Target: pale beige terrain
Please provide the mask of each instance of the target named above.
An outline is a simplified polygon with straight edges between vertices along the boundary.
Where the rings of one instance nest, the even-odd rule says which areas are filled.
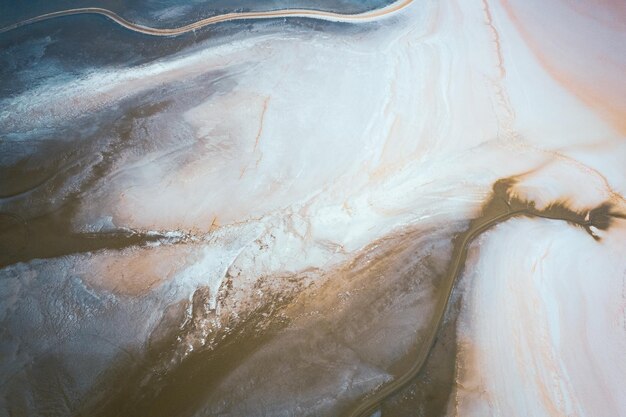
[[[514,177],[509,198],[540,211],[558,206],[588,221],[591,211],[609,204],[614,213],[626,213],[626,9],[622,1],[399,1],[391,14],[375,13],[370,21],[313,30],[305,26],[271,26],[223,40],[209,40],[159,60],[136,67],[102,69],[67,83],[39,86],[5,100],[0,122],[9,132],[36,136],[39,129],[56,129],[115,110],[123,116],[86,139],[100,141],[115,157],[97,153],[94,164],[107,161],[87,188],[79,174],[57,188],[59,199],[80,189],[70,226],[78,233],[119,229],[164,236],[151,244],[101,250],[9,266],[0,272],[7,276],[71,275],[96,298],[133,307],[118,314],[141,318],[106,334],[139,356],[167,340],[167,325],[181,331],[171,355],[145,359],[151,369],[211,369],[211,348],[224,356],[215,379],[186,379],[185,389],[204,384],[190,415],[335,415],[348,412],[363,396],[399,378],[416,357],[432,326],[439,300],[448,295],[441,283],[453,255],[454,236],[461,235],[491,197],[495,181]],[[526,216],[506,220],[473,240],[457,286],[458,308],[454,316],[454,371],[438,413],[459,416],[626,416],[626,398],[621,387],[626,379],[626,220],[617,216],[604,228]],[[138,405],[150,402],[154,415],[166,415],[176,402],[164,389],[152,399],[137,388]],[[37,196],[2,200],[2,211],[19,211]],[[240,330],[252,338],[229,351],[230,336]],[[153,381],[140,371],[127,380]],[[11,366],[30,360],[16,353]]]

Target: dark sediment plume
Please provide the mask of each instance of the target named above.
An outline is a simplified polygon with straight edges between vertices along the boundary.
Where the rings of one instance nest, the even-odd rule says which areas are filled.
[[[14,215],[0,214],[0,268],[19,262],[25,262],[35,259],[53,258],[73,254],[94,252],[99,250],[110,249],[116,250],[136,246],[143,246],[169,239],[161,233],[147,233],[125,230],[89,233],[68,233],[68,229],[59,224],[50,223],[49,218],[45,217],[34,219],[27,223],[21,218]]]

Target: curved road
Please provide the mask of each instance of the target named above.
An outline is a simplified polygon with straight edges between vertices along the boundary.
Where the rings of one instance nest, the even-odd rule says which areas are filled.
[[[348,414],[349,417],[368,417],[378,409],[383,401],[403,388],[415,378],[421,371],[435,342],[444,318],[456,279],[463,267],[469,245],[473,239],[490,228],[513,217],[520,216],[538,217],[566,221],[583,227],[595,238],[589,227],[594,225],[594,220],[584,219],[579,215],[563,208],[556,210],[543,212],[518,201],[507,202],[505,195],[494,189],[495,193],[494,197],[485,208],[484,215],[472,221],[468,230],[459,236],[455,242],[452,262],[445,278],[445,296],[438,304],[431,328],[412,366],[406,373],[363,400],[359,405]],[[291,17],[302,17],[337,22],[363,22],[375,20],[396,13],[411,4],[414,0],[399,0],[383,8],[356,14],[347,14],[311,9],[287,9],[270,11],[229,13],[211,17],[177,28],[152,28],[130,22],[112,11],[100,8],[78,8],[44,14],[0,29],[0,34],[19,27],[63,16],[86,14],[92,14],[105,16],[121,26],[135,32],[155,36],[178,36],[211,25],[223,22],[241,20],[282,18]]]
[[[306,9],[285,9],[269,11],[247,12],[235,12],[209,17],[178,28],[154,28],[137,24],[129,21],[110,10],[96,7],[80,8],[71,9],[49,13],[18,22],[0,29],[0,33],[8,32],[19,27],[63,16],[87,14],[103,15],[123,27],[135,32],[155,36],[175,36],[183,34],[211,25],[223,22],[240,20],[263,19],[294,17],[302,17],[335,22],[363,22],[375,20],[397,12],[411,4],[414,0],[399,0],[383,8],[355,14],[346,14],[320,10]]]
[[[591,226],[601,229],[607,229],[610,222],[610,217],[625,218],[622,214],[611,212],[610,206],[603,206],[591,211],[587,218],[564,207],[557,206],[541,211],[528,204],[517,200],[509,201],[507,195],[504,182],[494,185],[494,194],[491,200],[485,205],[482,216],[472,221],[468,229],[455,239],[452,259],[445,277],[445,281],[443,289],[445,295],[438,303],[435,312],[432,325],[423,342],[411,368],[399,377],[364,399],[346,417],[369,417],[378,410],[384,401],[401,390],[414,380],[423,368],[430,352],[435,343],[442,324],[457,278],[462,271],[470,243],[478,236],[492,227],[514,217],[523,216],[560,220],[583,227],[594,239],[599,239],[593,233]]]

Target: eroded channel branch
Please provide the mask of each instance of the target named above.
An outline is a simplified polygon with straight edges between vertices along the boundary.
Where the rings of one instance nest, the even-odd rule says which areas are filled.
[[[570,224],[582,228],[595,240],[601,240],[598,231],[608,229],[616,218],[626,219],[626,214],[620,212],[609,202],[604,203],[587,212],[582,213],[569,208],[566,203],[557,201],[543,209],[537,209],[534,202],[512,197],[512,187],[517,183],[515,179],[508,178],[496,181],[491,197],[484,205],[480,216],[471,221],[467,230],[456,236],[453,241],[454,247],[450,263],[442,282],[444,296],[438,301],[431,325],[411,367],[402,375],[368,396],[346,415],[350,417],[369,417],[388,399],[411,383],[422,371],[440,332],[455,284],[463,269],[467,256],[468,247],[475,238],[492,227],[512,218],[521,216],[565,221]]]

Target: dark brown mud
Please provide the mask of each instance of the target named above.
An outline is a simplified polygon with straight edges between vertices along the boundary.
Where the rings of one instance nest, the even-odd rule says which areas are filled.
[[[429,229],[409,232],[378,242],[352,262],[304,287],[299,283],[308,280],[304,276],[267,277],[271,282],[283,280],[297,283],[289,291],[283,283],[273,296],[261,283],[262,302],[248,312],[237,311],[241,317],[233,319],[231,314],[237,309],[228,304],[233,294],[229,287],[237,277],[228,279],[220,290],[218,307],[211,312],[200,288],[190,305],[173,305],[164,314],[160,324],[155,329],[145,352],[120,356],[120,362],[105,375],[80,409],[79,415],[100,416],[129,415],[139,416],[244,415],[335,415],[349,409],[359,396],[377,385],[370,380],[372,376],[384,383],[383,374],[400,375],[417,353],[416,336],[420,342],[426,320],[414,320],[415,315],[427,317],[433,312],[434,300],[440,298],[439,278],[444,272],[451,253],[450,238],[453,232]],[[328,396],[330,405],[325,408],[307,407],[306,402],[317,402],[317,397]],[[190,354],[180,355],[181,347],[196,343]],[[208,333],[203,343],[197,343],[197,336]],[[289,401],[288,397],[297,398],[284,409],[281,404]],[[346,371],[354,373],[344,385]],[[286,387],[287,396],[281,393],[280,386]],[[259,398],[271,404],[256,402]]]
[[[67,233],[67,229],[57,224],[51,224],[45,219],[35,219],[28,223],[19,217],[2,214],[0,218],[0,268],[16,263],[39,259],[54,258],[72,254],[89,253],[106,249],[118,250],[129,247],[143,246],[168,239],[163,234],[149,234],[127,230],[112,231],[92,233]]]
[[[229,317],[220,317],[223,327],[233,326],[232,331],[217,331],[213,328],[200,346],[188,353],[180,351],[181,342],[196,334],[213,319],[218,319],[219,312],[208,308],[209,291],[199,287],[190,303],[185,302],[172,306],[160,324],[154,331],[149,344],[147,354],[123,357],[103,376],[102,381],[83,404],[77,407],[76,416],[141,416],[162,417],[194,415],[202,406],[205,398],[224,378],[239,366],[241,359],[249,356],[286,326],[287,322],[281,319],[279,314],[293,298],[285,295],[271,297],[262,305],[247,313],[244,318],[236,323],[229,323]],[[185,315],[187,310],[191,310],[191,315]]]

